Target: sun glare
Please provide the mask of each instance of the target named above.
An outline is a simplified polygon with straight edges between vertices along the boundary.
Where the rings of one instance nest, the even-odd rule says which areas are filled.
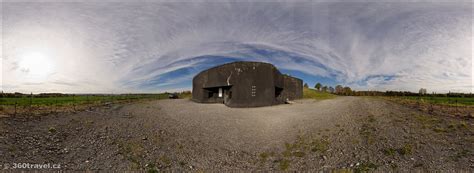
[[[44,80],[53,72],[54,68],[53,63],[50,57],[46,54],[39,52],[31,52],[22,55],[18,65],[19,65],[19,69],[29,77],[33,79],[40,80]]]

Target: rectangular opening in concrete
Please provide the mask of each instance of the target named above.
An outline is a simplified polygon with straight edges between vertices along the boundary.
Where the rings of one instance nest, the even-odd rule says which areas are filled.
[[[281,97],[280,96],[283,90],[283,88],[277,87],[275,87],[275,98]]]

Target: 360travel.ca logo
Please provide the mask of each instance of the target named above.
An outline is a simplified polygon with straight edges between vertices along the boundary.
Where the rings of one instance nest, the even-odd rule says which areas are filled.
[[[0,169],[60,169],[61,167],[61,165],[60,164],[42,163],[44,164],[32,163],[3,163],[5,164],[0,164]]]

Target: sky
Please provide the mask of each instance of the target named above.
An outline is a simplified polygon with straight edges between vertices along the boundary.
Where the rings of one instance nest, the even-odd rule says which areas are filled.
[[[425,88],[430,92],[474,92],[473,55],[473,3],[469,1],[446,2],[432,1],[390,1],[380,2],[358,1],[166,1],[80,1],[62,2],[44,1],[35,3],[3,0],[0,6],[1,42],[1,89],[5,92],[46,92],[81,93],[142,93],[191,90],[192,78],[200,71],[222,64],[237,61],[259,61],[272,63],[282,72],[302,79],[312,87],[317,82],[331,86],[341,84],[357,90],[399,90],[416,92],[421,88]]]

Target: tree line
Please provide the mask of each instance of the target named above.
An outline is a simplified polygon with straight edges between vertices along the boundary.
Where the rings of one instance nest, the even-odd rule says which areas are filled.
[[[353,95],[355,94],[353,90],[349,87],[348,86],[336,85],[335,87],[324,85],[318,82],[319,83],[316,83],[314,87],[317,91],[333,93],[334,94],[341,95],[345,95],[350,96],[348,95]],[[309,88],[308,84],[306,82],[304,85],[305,88]]]
[[[454,92],[442,93],[434,93],[436,92],[428,93],[426,88],[420,88],[419,92],[418,93],[407,91],[356,91],[347,86],[337,85],[335,87],[324,85],[318,82],[319,83],[316,83],[314,87],[317,91],[326,92],[338,95],[349,96],[422,96],[445,97],[474,97],[474,93],[458,93]],[[305,88],[309,88],[308,84],[306,82],[304,85]]]

